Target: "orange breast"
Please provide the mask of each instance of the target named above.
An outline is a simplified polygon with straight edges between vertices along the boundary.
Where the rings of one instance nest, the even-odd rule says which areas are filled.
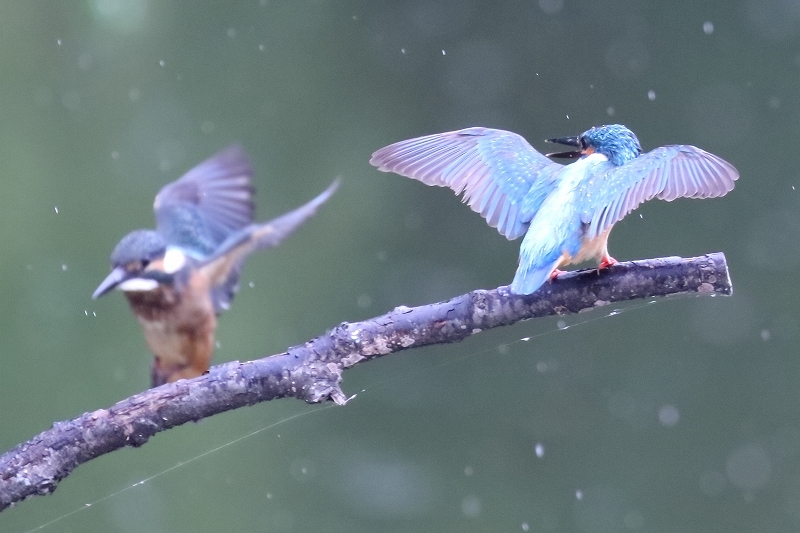
[[[204,276],[196,276],[183,290],[177,291],[172,287],[162,286],[156,290],[147,292],[130,292],[126,293],[133,311],[142,326],[148,346],[156,358],[154,365],[154,382],[170,382],[184,378],[196,377],[208,370],[213,353],[216,327],[217,323],[207,284]]]

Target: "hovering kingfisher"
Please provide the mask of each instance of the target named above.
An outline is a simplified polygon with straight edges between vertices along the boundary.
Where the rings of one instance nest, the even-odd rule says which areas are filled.
[[[541,155],[522,136],[507,131],[478,127],[430,135],[403,141],[385,147],[373,153],[370,163],[385,172],[393,172],[435,186],[450,187],[457,194],[464,192],[463,200],[509,240],[525,235],[521,245],[518,268],[510,288],[515,294],[530,294],[559,273],[558,267],[596,258],[601,269],[617,263],[607,251],[607,240],[613,225],[645,201],[655,198],[671,201],[679,197],[706,198],[723,196],[733,188],[739,174],[731,164],[712,154],[690,145],[668,145],[643,154],[637,135],[623,125],[607,125],[592,128],[578,136],[554,138],[546,141],[578,148],[571,151]],[[547,157],[577,159],[574,163],[566,166],[550,161]]]
[[[164,186],[155,198],[154,208],[156,221],[156,230],[136,230],[128,234],[117,244],[110,257],[112,271],[97,288],[91,298],[95,299],[115,288],[124,291],[133,312],[142,326],[147,343],[155,358],[151,368],[152,386],[201,375],[208,370],[215,343],[216,316],[229,307],[236,290],[242,265],[246,257],[254,251],[276,246],[313,215],[338,187],[337,179],[324,192],[303,206],[266,223],[253,223],[253,189],[250,183],[252,171],[248,157],[239,145],[232,145],[196,166],[176,181]]]

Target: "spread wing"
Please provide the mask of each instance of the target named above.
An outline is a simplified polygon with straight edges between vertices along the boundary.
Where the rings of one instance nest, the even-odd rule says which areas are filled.
[[[418,180],[426,184],[451,188],[457,194],[464,192],[463,201],[486,219],[489,224],[509,239],[514,239],[524,234],[531,219],[547,195],[555,187],[555,177],[563,166],[553,162],[535,150],[523,137],[511,132],[480,127],[474,127],[457,131],[436,134],[403,141],[385,147],[373,153],[370,163],[385,173],[389,171]]]
[[[696,198],[721,197],[731,190],[739,176],[738,172],[731,164],[712,154],[690,145],[671,145],[655,149],[621,166],[614,166],[606,162],[607,170],[582,186],[581,196],[583,204],[580,209],[582,221],[589,225],[587,237],[593,239],[624,217],[642,203],[653,198],[671,201],[679,197]]]
[[[253,192],[250,182],[252,171],[249,159],[240,146],[232,145],[194,167],[178,180],[163,187],[156,197],[154,207],[157,228],[165,237],[168,244],[182,247],[202,256],[208,255],[232,233],[250,224],[253,218],[254,205],[252,200]]]
[[[327,189],[310,201],[294,210],[265,223],[251,224],[233,233],[206,259],[199,266],[211,281],[213,288],[212,299],[217,313],[227,309],[236,291],[241,266],[248,255],[252,252],[277,246],[314,215],[339,187],[339,179],[336,179]]]

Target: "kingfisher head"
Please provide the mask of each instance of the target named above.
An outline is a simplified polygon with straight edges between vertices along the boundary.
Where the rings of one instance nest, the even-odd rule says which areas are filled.
[[[164,237],[155,230],[135,230],[127,235],[117,244],[110,257],[112,271],[97,288],[91,297],[95,299],[115,288],[128,292],[144,292],[151,291],[163,284],[172,284],[176,273],[182,269],[186,263],[186,256],[181,250],[167,246]]]
[[[630,129],[623,125],[614,124],[594,127],[577,136],[547,139],[547,142],[562,144],[579,148],[579,151],[571,151],[547,154],[548,157],[565,158],[576,158],[595,153],[599,153],[605,156],[613,165],[620,166],[638,157],[642,152],[641,146],[637,137]]]

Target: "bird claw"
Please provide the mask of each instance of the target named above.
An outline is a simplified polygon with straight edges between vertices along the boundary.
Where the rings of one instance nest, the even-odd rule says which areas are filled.
[[[598,266],[598,270],[602,270],[607,268],[618,263],[618,261],[612,257],[610,256],[603,256],[605,257],[601,257],[601,260]]]
[[[564,273],[566,272],[558,269],[554,269],[550,275],[550,281],[552,281],[556,279],[559,275]]]

